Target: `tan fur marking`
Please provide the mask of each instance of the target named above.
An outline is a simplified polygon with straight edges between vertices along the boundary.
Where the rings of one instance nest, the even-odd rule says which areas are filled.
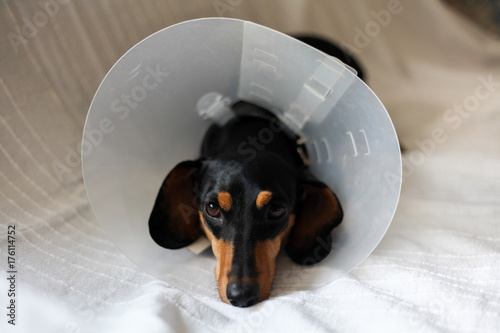
[[[268,191],[261,191],[258,195],[256,200],[256,204],[257,208],[261,208],[265,205],[271,200],[272,196],[272,192]]]
[[[229,304],[226,293],[227,287],[229,280],[228,273],[230,272],[231,268],[232,259],[234,254],[234,248],[232,244],[226,241],[220,240],[215,237],[208,228],[205,224],[203,217],[201,212],[199,212],[200,219],[202,227],[207,237],[211,241],[212,250],[217,261],[216,265],[214,270],[218,288],[220,299],[224,302]]]
[[[295,218],[295,215],[292,214],[289,219],[289,223],[286,229],[276,237],[273,239],[257,243],[255,249],[256,267],[259,274],[258,281],[260,288],[260,297],[259,301],[269,298],[272,284],[276,271],[276,258],[280,250],[281,246],[287,238],[293,226]]]
[[[231,209],[232,203],[232,198],[230,193],[226,192],[219,192],[218,195],[218,199],[219,205],[223,210],[228,211]]]

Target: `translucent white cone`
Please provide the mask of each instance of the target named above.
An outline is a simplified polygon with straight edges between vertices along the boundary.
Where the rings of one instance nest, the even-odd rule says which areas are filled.
[[[369,255],[383,237],[393,217],[399,197],[402,178],[400,149],[392,123],[384,107],[372,91],[359,79],[353,71],[338,60],[286,35],[253,23],[234,19],[212,18],[184,22],[159,31],[134,46],[111,69],[98,89],[88,113],[82,145],[83,172],[88,196],[96,216],[114,243],[132,260],[143,269],[179,288],[217,297],[213,271],[215,260],[209,249],[197,255],[188,249],[170,250],[158,246],[149,235],[148,222],[160,185],[170,170],[180,161],[199,158],[200,143],[206,130],[213,122],[224,123],[231,117],[227,107],[236,100],[244,99],[271,110],[293,131],[303,137],[309,154],[312,173],[331,188],[338,196],[344,210],[344,221],[333,232],[333,249],[327,258],[318,264],[308,267],[295,265],[283,252],[278,258],[277,274],[273,287],[274,292],[317,287],[328,283],[353,269]]]

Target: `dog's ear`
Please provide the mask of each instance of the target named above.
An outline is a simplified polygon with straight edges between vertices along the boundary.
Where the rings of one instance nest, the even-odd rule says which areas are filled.
[[[196,161],[184,161],[175,166],[165,179],[160,189],[149,220],[149,227],[150,235],[157,244],[163,247],[171,249],[178,249],[187,246],[196,240],[201,234],[201,229],[196,202],[197,178],[202,162],[198,160]]]
[[[291,259],[298,264],[307,265],[312,265],[324,259],[331,252],[331,231],[342,222],[343,212],[339,201],[334,193],[329,189],[327,185],[313,178],[310,177],[302,182],[302,195],[298,203],[295,221],[286,245],[285,250]]]

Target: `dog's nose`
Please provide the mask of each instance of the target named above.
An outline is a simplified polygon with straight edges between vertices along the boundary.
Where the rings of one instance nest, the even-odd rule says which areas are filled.
[[[227,290],[226,292],[228,301],[234,306],[241,307],[247,307],[252,305],[258,302],[260,291],[259,284],[250,284],[232,283],[227,284]]]

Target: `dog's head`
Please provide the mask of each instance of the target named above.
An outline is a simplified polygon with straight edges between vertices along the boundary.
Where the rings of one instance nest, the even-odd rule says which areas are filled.
[[[215,275],[221,300],[235,306],[246,307],[268,298],[275,273],[275,261],[281,247],[286,243],[285,250],[292,260],[300,264],[310,265],[320,261],[326,257],[331,249],[330,232],[342,221],[342,210],[336,197],[326,185],[308,176],[299,173],[277,156],[263,154],[252,162],[229,160],[186,161],[179,164],[168,174],[160,190],[149,221],[150,234],[159,245],[171,249],[183,248],[193,242],[203,233],[209,238],[216,260]]]

